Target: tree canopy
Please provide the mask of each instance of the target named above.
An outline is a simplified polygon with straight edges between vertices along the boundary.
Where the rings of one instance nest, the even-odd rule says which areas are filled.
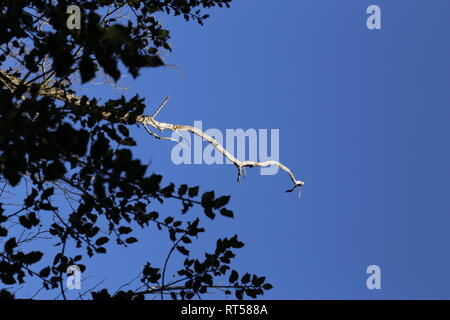
[[[227,207],[230,196],[218,196],[212,191],[201,193],[199,187],[164,183],[161,175],[148,173],[148,167],[133,155],[132,147],[139,143],[131,136],[129,128],[134,125],[147,107],[142,97],[112,99],[102,102],[99,97],[77,96],[78,77],[85,84],[102,72],[116,82],[124,71],[137,78],[146,68],[166,67],[159,53],[170,49],[170,34],[157,19],[164,15],[173,15],[202,24],[209,17],[204,11],[212,7],[229,7],[232,0],[130,0],[124,1],[90,0],[6,0],[0,6],[0,168],[1,192],[0,209],[0,282],[9,288],[26,283],[31,278],[38,278],[46,290],[59,290],[61,298],[66,298],[64,280],[68,266],[77,265],[85,272],[84,260],[107,253],[106,243],[114,241],[118,246],[129,246],[138,241],[135,230],[146,227],[167,232],[171,246],[164,265],[158,266],[150,262],[142,267],[140,290],[110,292],[104,288],[91,293],[92,299],[143,299],[149,295],[168,296],[174,299],[191,299],[217,288],[240,299],[261,295],[272,287],[262,276],[235,270],[230,266],[237,250],[245,245],[236,235],[216,240],[216,250],[204,253],[204,258],[192,257],[189,248],[205,230],[200,218],[188,214],[193,210],[202,210],[208,220],[218,217],[233,218],[233,212]],[[81,29],[67,28],[67,7],[75,5],[81,9]],[[186,257],[178,268],[177,278],[168,280],[166,272],[170,257],[176,253]],[[179,202],[181,211],[178,217],[155,211],[154,203]],[[72,206],[68,211],[55,197],[56,193],[64,195]],[[2,290],[0,299],[14,298],[10,291]],[[75,244],[76,250],[67,250],[69,242]],[[45,248],[55,246],[59,249],[57,253]],[[45,266],[36,270],[36,265],[45,262]],[[125,18],[119,13],[124,11],[129,15]],[[48,245],[35,245],[42,240]]]

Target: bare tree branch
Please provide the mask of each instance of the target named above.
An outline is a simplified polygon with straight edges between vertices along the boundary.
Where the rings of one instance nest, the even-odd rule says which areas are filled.
[[[152,116],[145,115],[141,115],[136,118],[136,122],[144,125],[148,133],[158,139],[164,139],[173,140],[172,138],[159,136],[149,130],[147,125],[151,126],[161,132],[168,130],[174,132],[186,131],[196,135],[213,145],[216,150],[222,154],[238,168],[238,175],[237,179],[238,183],[246,167],[267,167],[273,165],[278,167],[287,173],[293,183],[293,187],[285,192],[292,192],[298,187],[302,187],[304,182],[296,179],[296,178],[290,169],[281,163],[273,160],[261,162],[251,161],[241,161],[236,158],[229,152],[216,140],[201,130],[192,126],[180,124],[174,124],[157,121],[155,118],[167,102],[168,98],[161,104]],[[68,93],[60,89],[53,87],[40,86],[37,95],[47,96],[79,107],[83,101],[77,95]],[[0,70],[0,79],[10,90],[24,83],[22,80],[9,74],[3,70]],[[104,119],[109,120],[113,114],[107,112],[100,113]],[[127,121],[130,115],[127,114],[120,120]],[[26,86],[30,87],[29,82]]]

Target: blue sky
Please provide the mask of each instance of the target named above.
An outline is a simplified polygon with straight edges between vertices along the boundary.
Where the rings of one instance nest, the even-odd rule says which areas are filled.
[[[140,145],[135,151],[144,162],[151,162],[151,170],[163,174],[167,182],[185,183],[232,196],[230,207],[236,214],[235,220],[220,219],[209,226],[199,251],[212,248],[217,237],[238,234],[247,245],[240,251],[235,264],[236,268],[265,275],[275,287],[264,296],[268,299],[450,299],[450,152],[448,147],[450,110],[450,49],[448,20],[449,0],[402,0],[392,1],[370,0],[288,0],[282,1],[234,0],[231,9],[211,10],[211,17],[203,27],[176,18],[163,18],[163,22],[172,30],[173,53],[164,57],[166,61],[176,65],[183,75],[172,69],[147,70],[135,81],[129,78],[127,96],[139,92],[149,104],[157,106],[168,94],[172,99],[159,115],[160,121],[193,125],[194,120],[202,120],[204,128],[280,129],[280,160],[306,182],[301,198],[282,192],[291,186],[288,176],[282,172],[274,176],[260,176],[258,169],[250,169],[243,183],[236,183],[236,169],[230,165],[173,165],[170,156],[173,143],[154,140],[140,128],[133,131]],[[119,285],[136,274],[147,260],[158,262],[167,245],[166,237],[149,242],[142,241],[128,249],[111,250],[111,256],[97,258],[90,265],[91,284],[106,277],[110,283]],[[380,5],[382,12],[382,29],[370,31],[366,26],[366,8],[372,4]],[[381,266],[382,290],[366,289],[366,268],[373,264]]]
[[[158,148],[159,154],[147,153],[154,161],[154,167],[176,181],[186,181],[232,195],[232,206],[238,216],[234,222],[216,226],[217,230],[238,233],[248,245],[238,258],[238,266],[267,275],[276,288],[265,297],[295,299],[450,298],[450,232],[450,176],[448,147],[450,106],[450,67],[447,16],[450,6],[448,1],[335,1],[293,1],[274,2],[248,0],[235,2],[230,10],[216,10],[204,28],[169,21],[173,29],[174,55],[167,58],[185,73],[182,79],[174,72],[164,70],[152,79],[145,76],[136,83],[136,91],[147,90],[150,100],[172,95],[170,103],[159,119],[192,124],[194,120],[202,120],[205,127],[224,128],[280,128],[280,159],[306,182],[302,198],[282,193],[290,183],[286,175],[261,176],[253,170],[242,184],[235,184],[235,172],[233,166],[171,166],[169,152],[159,146],[160,142],[149,142],[149,149]],[[380,265],[382,272],[382,289],[374,292],[366,288],[366,267],[372,264]],[[372,4],[380,5],[382,12],[382,30],[371,31],[366,28],[366,8]]]

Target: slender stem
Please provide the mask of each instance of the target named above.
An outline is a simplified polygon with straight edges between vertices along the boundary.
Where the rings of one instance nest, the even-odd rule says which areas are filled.
[[[164,288],[165,286],[165,275],[169,259],[170,259],[170,257],[182,239],[183,237],[187,235],[188,231],[186,231],[174,244],[170,250],[166,258],[163,269],[162,276],[162,284],[161,288]],[[161,298],[162,300],[164,299],[163,295],[163,291],[165,290],[161,290]]]

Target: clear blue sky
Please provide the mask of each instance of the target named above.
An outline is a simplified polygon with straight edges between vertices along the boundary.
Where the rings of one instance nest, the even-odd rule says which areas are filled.
[[[275,288],[264,296],[269,299],[382,299],[450,298],[450,86],[450,49],[448,17],[450,6],[449,0],[370,0],[288,0],[282,1],[234,0],[231,9],[212,10],[211,17],[204,27],[170,18],[162,19],[172,31],[173,54],[164,58],[182,71],[182,76],[172,69],[147,70],[137,81],[128,81],[129,95],[138,92],[155,106],[169,94],[172,98],[159,116],[160,121],[189,124],[202,119],[204,128],[280,128],[280,159],[306,183],[302,198],[282,192],[291,186],[288,176],[281,172],[275,176],[259,176],[259,170],[250,169],[244,182],[237,185],[235,167],[228,165],[173,165],[170,156],[173,143],[153,140],[141,128],[133,131],[140,144],[136,151],[144,162],[152,162],[152,169],[178,184],[186,183],[233,196],[230,206],[235,212],[236,220],[220,219],[207,228],[207,236],[202,238],[200,250],[212,248],[217,237],[238,234],[247,245],[237,257],[235,268],[265,275]],[[105,277],[110,284],[119,285],[131,279],[148,259],[158,263],[168,241],[142,241],[127,250],[112,250],[111,255],[95,259],[90,267],[88,285],[92,285]],[[366,28],[366,8],[373,3],[382,8],[382,30],[370,31]],[[380,265],[382,272],[382,290],[366,289],[366,267],[373,264]]]

